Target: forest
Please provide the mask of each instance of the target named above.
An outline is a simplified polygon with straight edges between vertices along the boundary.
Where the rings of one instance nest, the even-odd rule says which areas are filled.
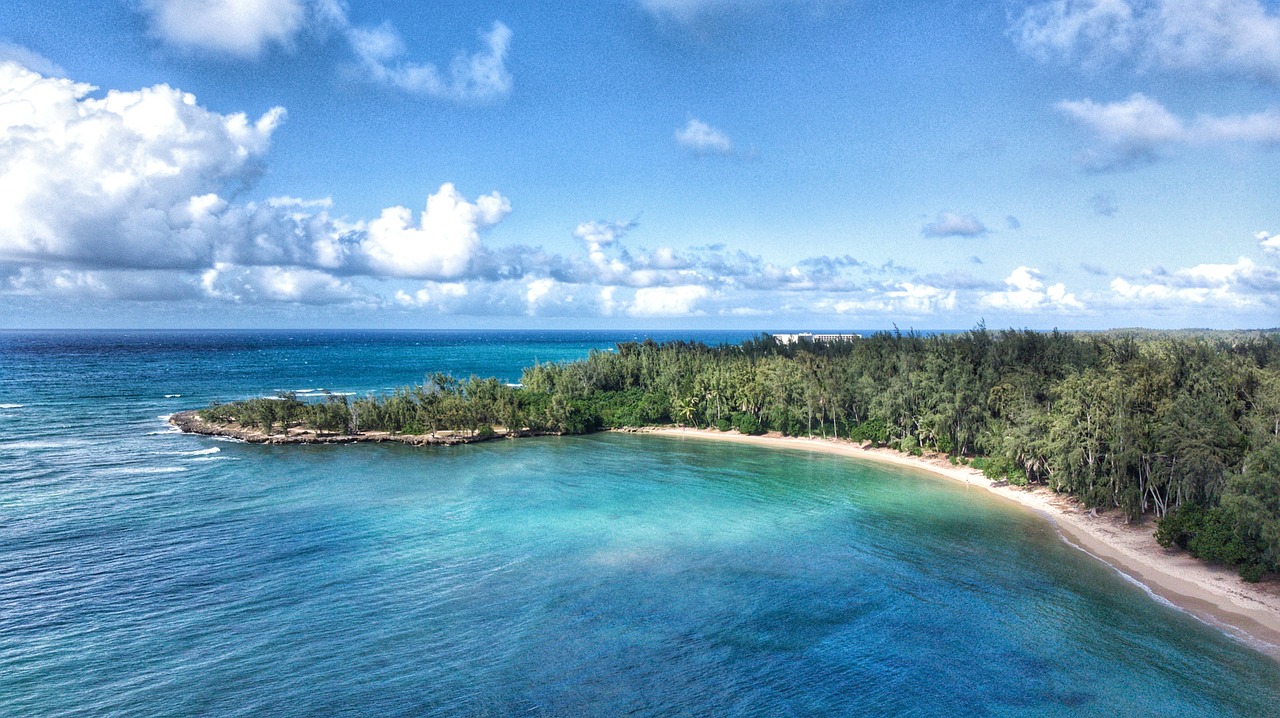
[[[1088,508],[1120,511],[1130,521],[1154,520],[1160,544],[1180,546],[1199,558],[1234,566],[1247,581],[1280,572],[1280,332],[1186,334],[1152,332],[1074,333],[1004,330],[977,329],[952,335],[886,332],[848,341],[780,343],[767,334],[737,345],[708,346],[697,342],[625,343],[577,361],[526,367],[518,387],[483,378],[461,379],[437,373],[416,386],[351,400],[341,395],[305,402],[290,394],[211,406],[200,413],[205,420],[265,429],[302,425],[317,431],[352,434],[369,431],[414,434],[445,432],[490,433],[500,426],[516,435],[528,433],[583,433],[604,429],[676,424],[755,434],[770,432],[885,445],[907,453],[937,452],[979,469],[993,479],[1070,494]]]

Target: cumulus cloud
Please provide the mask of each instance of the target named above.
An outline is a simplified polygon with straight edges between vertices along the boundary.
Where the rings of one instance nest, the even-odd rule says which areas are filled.
[[[1153,271],[1140,278],[1117,277],[1110,283],[1114,298],[1122,303],[1168,308],[1180,305],[1200,305],[1231,309],[1246,309],[1277,305],[1280,301],[1280,272],[1274,268],[1259,265],[1247,258],[1241,256],[1234,264],[1203,264],[1173,272]]]
[[[410,209],[402,207],[385,208],[380,217],[368,224],[366,236],[358,245],[373,272],[383,276],[445,279],[458,277],[468,269],[469,262],[480,246],[479,231],[496,224],[512,210],[509,201],[496,192],[479,197],[474,203],[469,202],[450,184],[444,184],[438,192],[428,197],[426,208],[415,227]]]
[[[1258,263],[1246,257],[1240,257],[1233,263],[1206,263],[1171,271],[1157,267],[1139,275],[1114,277],[1110,284],[1110,303],[1117,307],[1170,312],[1188,309],[1205,310],[1209,309],[1240,313],[1261,311],[1263,316],[1274,316],[1275,309],[1280,308],[1280,269],[1273,263]],[[1268,232],[1258,232],[1253,235],[1266,259],[1280,253],[1280,241]]]
[[[219,114],[201,107],[194,96],[165,85],[93,97],[93,86],[39,75],[13,62],[0,63],[0,262],[29,269],[9,277],[10,292],[79,290],[94,297],[144,293],[121,272],[140,277],[153,270],[171,270],[170,283],[195,287],[209,297],[240,302],[271,301],[326,302],[359,300],[361,294],[342,275],[445,279],[464,275],[481,248],[480,233],[498,223],[511,210],[509,201],[496,192],[469,201],[450,183],[431,195],[418,219],[405,207],[392,207],[370,222],[334,218],[330,201],[282,197],[236,205],[225,197],[253,183],[285,111],[277,107],[255,120],[241,113]]]
[[[259,171],[259,162],[284,117],[284,109],[275,108],[255,120],[242,113],[219,114],[200,107],[193,96],[163,84],[133,92],[110,91],[101,100],[88,96],[97,88],[65,79],[45,78],[13,62],[0,65],[0,260],[62,260],[95,267],[182,268],[205,266],[213,259],[213,239],[201,227],[210,214],[226,206],[215,193],[250,183]]]
[[[1005,280],[1006,289],[982,295],[980,302],[983,306],[1017,312],[1027,312],[1051,310],[1079,310],[1085,307],[1074,294],[1067,292],[1064,284],[1060,283],[1048,286],[1042,281],[1039,270],[1025,266],[1019,266]]]
[[[1280,17],[1259,0],[1052,0],[1031,5],[1015,21],[1010,31],[1023,50],[1042,60],[1060,60],[1093,66],[1132,58],[1140,69],[1187,70],[1253,77],[1272,82],[1280,80]]]
[[[921,232],[927,237],[949,237],[953,236],[966,237],[976,237],[988,233],[989,229],[973,215],[963,214],[947,211],[941,211],[935,221],[926,225]]]
[[[732,142],[725,133],[697,119],[690,119],[686,125],[675,132],[675,139],[679,145],[699,155],[714,154],[728,155],[733,153],[734,149]]]
[[[1280,110],[1273,108],[1256,114],[1220,116],[1200,115],[1191,120],[1185,120],[1171,112],[1158,102],[1140,93],[1135,93],[1125,100],[1109,103],[1097,103],[1090,99],[1059,102],[1057,109],[1092,137],[1095,144],[1078,158],[1085,170],[1100,171],[1127,169],[1161,160],[1176,146],[1234,143],[1270,146],[1280,144]]]
[[[140,7],[148,17],[152,34],[171,46],[185,49],[220,53],[243,58],[257,58],[269,45],[289,46],[306,21],[308,9],[302,0],[141,0]]]
[[[430,63],[413,63],[405,60],[406,47],[398,32],[388,24],[373,28],[351,28],[348,32],[348,39],[362,66],[373,81],[412,93],[464,102],[493,100],[508,94],[512,86],[512,78],[505,64],[512,33],[509,27],[496,21],[489,31],[480,34],[484,49],[472,54],[458,53],[445,71]]]
[[[511,203],[497,191],[470,199],[448,182],[427,198],[423,212],[392,206],[371,220],[342,218],[330,200],[278,197],[248,202],[233,199],[256,180],[285,111],[277,108],[258,118],[208,111],[191,95],[165,85],[99,95],[89,85],[42,76],[12,62],[0,65],[0,295],[113,300],[219,302],[238,304],[340,304],[453,314],[668,317],[721,313],[738,317],[751,308],[785,311],[778,297],[789,296],[806,311],[923,313],[954,308],[967,288],[943,278],[921,282],[908,267],[870,264],[848,255],[814,257],[783,265],[719,244],[687,248],[629,246],[639,223],[596,219],[579,223],[572,232],[583,250],[565,255],[522,246],[486,247],[482,237],[511,211]]]
[[[634,317],[673,317],[694,315],[700,313],[695,307],[711,293],[706,287],[697,285],[685,285],[670,287],[648,287],[636,290],[634,297],[626,310],[627,314]]]

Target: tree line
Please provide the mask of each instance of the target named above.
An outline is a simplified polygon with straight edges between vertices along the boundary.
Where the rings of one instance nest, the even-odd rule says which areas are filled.
[[[990,477],[1021,485],[1042,485],[1076,497],[1088,508],[1120,510],[1130,521],[1154,517],[1162,545],[1178,545],[1201,557],[1237,567],[1248,580],[1280,570],[1280,333],[1177,334],[1156,332],[1100,334],[977,329],[955,334],[882,333],[845,342],[781,344],[766,334],[737,345],[708,346],[697,342],[629,342],[580,360],[525,368],[519,387],[474,377],[460,380],[440,373],[388,395],[304,402],[288,395],[209,407],[206,418],[267,428],[299,425],[326,432],[388,431],[393,433],[492,432],[495,425],[519,433],[582,433],[602,429],[670,424],[868,442],[916,454],[932,450],[982,469]]]

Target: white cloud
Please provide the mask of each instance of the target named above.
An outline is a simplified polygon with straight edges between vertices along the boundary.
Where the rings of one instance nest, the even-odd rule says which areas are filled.
[[[93,270],[89,271],[65,268],[28,266],[18,268],[0,282],[3,293],[30,297],[41,296],[74,301],[87,299],[100,300],[150,301],[176,301],[201,298],[204,294],[193,277],[169,270]]]
[[[532,280],[527,284],[526,301],[532,308],[558,284],[554,280],[547,278]]]
[[[47,58],[27,48],[10,43],[0,42],[0,63],[13,62],[18,64],[44,76],[63,77],[67,74],[65,70]]]
[[[418,226],[414,226],[411,209],[400,207],[385,208],[380,217],[368,224],[366,237],[360,244],[360,249],[367,258],[370,268],[378,275],[438,279],[457,278],[465,273],[471,259],[480,245],[479,231],[497,223],[512,210],[509,201],[496,192],[478,197],[474,203],[466,201],[453,185],[446,183],[438,192],[428,197],[426,208],[421,215]]]
[[[206,266],[212,259],[214,240],[199,229],[200,219],[219,206],[218,191],[251,182],[285,111],[277,107],[254,121],[242,113],[222,115],[200,108],[193,96],[162,84],[132,92],[110,91],[101,99],[89,97],[94,87],[64,79],[45,78],[12,62],[0,64],[0,260],[63,260],[91,266],[162,267]]]
[[[1134,25],[1133,8],[1128,0],[1055,0],[1034,5],[1027,9],[1011,29],[1023,49],[1041,60],[1048,60],[1055,57],[1091,63],[1130,53],[1134,43]]]
[[[1079,158],[1085,168],[1091,170],[1125,169],[1162,159],[1174,146],[1189,145],[1202,146],[1229,143],[1272,145],[1280,144],[1280,110],[1272,109],[1249,115],[1210,116],[1201,115],[1189,121],[1175,115],[1158,102],[1140,93],[1135,93],[1125,100],[1109,103],[1097,103],[1090,99],[1059,102],[1056,108],[1093,137],[1096,143]]]
[[[832,313],[844,315],[905,315],[916,316],[929,315],[952,310],[958,305],[957,291],[914,281],[904,281],[881,286],[865,287],[852,296],[819,299],[812,308],[819,313]]]
[[[686,125],[675,132],[675,138],[678,144],[698,154],[731,154],[734,148],[730,138],[723,132],[697,119],[690,119]]]
[[[344,38],[369,78],[379,84],[416,94],[460,102],[483,102],[506,96],[512,87],[512,78],[505,65],[512,32],[505,24],[496,21],[488,32],[480,33],[483,49],[473,54],[458,53],[444,71],[432,63],[419,63],[406,60],[407,46],[396,28],[388,22],[376,27],[353,26],[341,0],[140,0],[140,8],[148,18],[152,34],[169,46],[245,59],[255,59],[271,46],[292,49],[299,34],[309,28],[323,36],[335,33]]]
[[[1033,4],[1016,21],[1010,31],[1025,51],[1041,60],[1060,59],[1092,66],[1132,57],[1141,69],[1156,68],[1251,76],[1270,81],[1280,80],[1280,18],[1259,0],[1055,0]]]
[[[635,317],[671,317],[695,315],[698,303],[708,297],[710,292],[706,287],[694,285],[667,287],[649,287],[638,289],[626,311],[628,315]]]
[[[1110,283],[1112,303],[1124,307],[1140,307],[1162,311],[1196,308],[1211,308],[1232,311],[1264,309],[1271,312],[1280,305],[1280,268],[1258,263],[1246,257],[1239,257],[1235,263],[1206,263],[1170,272],[1158,267],[1135,277],[1117,277]],[[1257,232],[1254,236],[1265,256],[1280,253],[1280,243],[1269,232]]]
[[[580,223],[574,230],[574,236],[583,241],[591,252],[599,251],[605,247],[613,245],[639,224],[634,220],[627,222],[612,222],[600,220],[593,220]]]
[[[88,295],[105,296],[130,284],[119,275],[100,270],[179,270],[188,284],[203,286],[206,296],[237,301],[334,301],[357,298],[360,294],[336,275],[446,279],[464,275],[480,246],[479,232],[499,222],[510,210],[510,202],[496,192],[468,201],[449,183],[427,198],[426,209],[416,221],[409,208],[391,207],[369,223],[332,218],[330,201],[282,197],[235,205],[222,196],[252,183],[285,111],[276,108],[254,121],[242,114],[217,114],[200,107],[193,95],[162,85],[131,92],[111,91],[99,99],[89,95],[95,88],[68,80],[45,78],[12,62],[0,64],[0,262],[29,267],[63,267],[63,274],[32,270],[9,282],[8,290],[21,293],[37,286],[60,292],[76,286]]]
[[[903,282],[895,289],[887,291],[883,294],[891,305],[902,311],[919,314],[930,313],[941,310],[951,310],[956,306],[957,296],[955,291],[912,282]]]
[[[199,283],[209,298],[248,304],[276,302],[323,305],[328,304],[347,304],[362,300],[373,301],[371,297],[348,282],[321,271],[282,267],[244,267],[221,264],[202,273]]]
[[[394,300],[403,306],[418,307],[427,306],[445,300],[454,300],[467,297],[470,291],[466,284],[462,282],[427,282],[411,294],[403,290],[397,290],[394,295]]]
[[[989,230],[982,222],[972,215],[963,214],[947,211],[941,211],[935,221],[926,225],[922,231],[925,236],[934,237],[947,237],[951,236],[974,237],[986,234]]]
[[[1260,243],[1261,247],[1265,253],[1274,254],[1280,254],[1280,235],[1274,235],[1268,232],[1262,231],[1255,233],[1255,237]]]
[[[289,46],[307,19],[307,8],[301,0],[141,0],[140,7],[148,16],[152,33],[167,44],[180,48],[221,53],[244,58],[256,58],[270,45]]]
[[[397,31],[388,24],[373,28],[350,28],[347,33],[350,44],[371,79],[381,84],[417,94],[463,102],[494,100],[509,93],[512,86],[512,78],[505,65],[512,32],[505,24],[496,21],[489,31],[480,35],[485,49],[473,54],[457,54],[446,72],[429,63],[422,64],[403,61],[406,46]]]
[[[1027,312],[1051,310],[1081,310],[1085,307],[1072,293],[1068,293],[1062,283],[1046,286],[1040,278],[1042,274],[1036,269],[1025,266],[1019,266],[1004,280],[1007,287],[1004,291],[986,293],[980,298],[980,303],[985,306],[1018,312]]]

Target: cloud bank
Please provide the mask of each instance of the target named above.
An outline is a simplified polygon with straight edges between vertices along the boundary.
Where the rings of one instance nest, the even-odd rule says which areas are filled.
[[[371,222],[350,222],[330,216],[330,202],[279,198],[236,205],[226,198],[254,183],[272,138],[286,116],[278,107],[255,119],[241,113],[219,114],[202,108],[193,96],[162,84],[133,92],[113,91],[98,99],[91,85],[44,77],[10,61],[0,66],[0,261],[62,265],[83,269],[134,269],[215,270],[224,275],[229,267],[280,265],[345,274],[387,277],[446,278],[463,274],[480,246],[480,232],[497,224],[510,210],[510,203],[497,192],[468,201],[449,183],[427,198],[425,209],[416,220],[408,208],[392,206]]]
[[[663,318],[696,317],[830,317],[846,323],[886,317],[935,325],[953,316],[1082,316],[1118,308],[1218,306],[1230,311],[1271,311],[1280,295],[1280,241],[1265,231],[1254,235],[1261,261],[1242,257],[1238,262],[1114,277],[1104,291],[1074,290],[1026,262],[995,283],[960,271],[928,275],[892,263],[876,264],[845,254],[779,262],[721,244],[640,247],[637,220],[587,219],[565,231],[576,240],[576,250],[562,254],[520,244],[492,245],[487,240],[514,208],[500,192],[469,196],[449,182],[428,194],[421,210],[390,206],[371,219],[344,217],[328,199],[274,198],[244,201],[263,169],[272,142],[287,118],[281,107],[254,117],[205,109],[193,95],[166,85],[101,93],[88,84],[43,75],[12,61],[0,64],[0,296],[59,301],[172,302],[182,306],[257,305],[340,305],[373,310],[448,315]],[[989,230],[973,215],[943,212],[924,229],[929,236],[980,236]],[[1205,131],[1240,136],[1243,131],[1208,122],[1175,122],[1169,138]]]

